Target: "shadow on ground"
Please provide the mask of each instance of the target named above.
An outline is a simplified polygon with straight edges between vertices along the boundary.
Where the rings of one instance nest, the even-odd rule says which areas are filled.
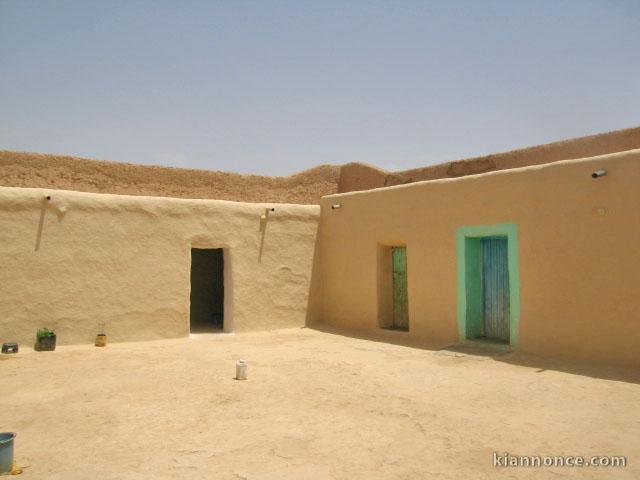
[[[636,369],[579,362],[558,358],[549,358],[518,351],[501,351],[476,345],[466,345],[409,338],[406,332],[380,330],[379,334],[365,334],[323,325],[309,325],[308,328],[330,334],[382,343],[386,343],[432,351],[438,355],[474,356],[489,357],[496,361],[534,369],[538,372],[555,371],[601,379],[629,383],[640,384],[640,372]]]

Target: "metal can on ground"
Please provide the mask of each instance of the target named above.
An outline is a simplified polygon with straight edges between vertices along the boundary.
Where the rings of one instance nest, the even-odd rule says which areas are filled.
[[[96,336],[95,345],[95,346],[100,347],[105,347],[107,344],[107,338],[106,334],[99,334]]]
[[[246,380],[247,378],[247,365],[245,361],[241,359],[237,362],[236,367],[236,380]]]

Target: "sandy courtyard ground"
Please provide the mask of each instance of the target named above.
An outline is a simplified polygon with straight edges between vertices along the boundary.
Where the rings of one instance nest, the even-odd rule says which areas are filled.
[[[0,430],[16,432],[16,461],[27,467],[20,478],[63,479],[183,479],[399,479],[640,478],[640,377],[632,371],[596,370],[512,354],[490,357],[410,348],[304,329],[264,333],[109,345],[103,349],[90,346],[62,346],[54,352],[32,352],[0,356]],[[626,455],[627,468],[494,468],[493,451],[524,455]],[[245,357],[249,365],[248,381],[234,381],[235,361]]]

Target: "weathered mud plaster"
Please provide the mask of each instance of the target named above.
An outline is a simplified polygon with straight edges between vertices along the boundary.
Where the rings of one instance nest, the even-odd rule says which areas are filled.
[[[28,345],[34,341],[36,329],[45,326],[55,329],[60,343],[84,343],[93,341],[98,330],[104,327],[110,341],[127,341],[184,336],[189,333],[190,251],[192,247],[225,248],[225,329],[235,331],[258,330],[302,326],[305,322],[319,212],[319,207],[283,204],[253,204],[211,200],[195,200],[98,194],[55,190],[0,187],[0,341],[17,341]],[[272,208],[265,223],[260,221],[267,208]]]
[[[533,353],[610,364],[640,367],[640,247],[640,149],[626,152],[495,172],[454,179],[445,179],[323,197],[318,251],[321,267],[322,300],[311,317],[333,326],[394,341],[443,345],[458,342],[456,230],[465,226],[510,224],[517,226],[520,291],[520,309],[516,348]],[[377,254],[379,245],[406,245],[408,264],[409,332],[387,332],[378,327],[378,275]],[[595,179],[591,177],[592,171],[606,168],[608,175]],[[332,210],[331,205],[337,203],[343,207]]]

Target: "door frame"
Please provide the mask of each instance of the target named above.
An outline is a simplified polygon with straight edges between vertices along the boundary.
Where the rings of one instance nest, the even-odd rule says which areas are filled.
[[[474,337],[482,319],[481,311],[482,305],[482,297],[481,282],[479,278],[482,274],[480,256],[480,240],[484,237],[502,236],[507,238],[507,247],[509,282],[509,301],[510,305],[509,326],[509,345],[513,346],[517,345],[519,340],[520,302],[519,255],[517,224],[513,223],[501,223],[503,224],[463,226],[456,229],[457,285],[457,305],[458,333],[459,341],[463,342]]]
[[[409,266],[407,263],[407,329],[394,329],[393,285],[393,273],[392,250],[394,248],[401,247],[405,248],[407,261],[409,257],[409,249],[406,242],[398,240],[389,240],[382,242],[378,242],[377,247],[377,327],[386,330],[408,334],[411,323],[411,310],[409,302]]]
[[[199,241],[192,240],[188,246],[188,272],[187,277],[188,281],[186,291],[186,313],[188,329],[189,333],[191,328],[190,321],[191,267],[191,248],[204,249],[222,249],[223,255],[223,288],[224,292],[223,303],[223,333],[232,333],[235,331],[234,314],[233,278],[231,249],[228,244],[198,240]]]

